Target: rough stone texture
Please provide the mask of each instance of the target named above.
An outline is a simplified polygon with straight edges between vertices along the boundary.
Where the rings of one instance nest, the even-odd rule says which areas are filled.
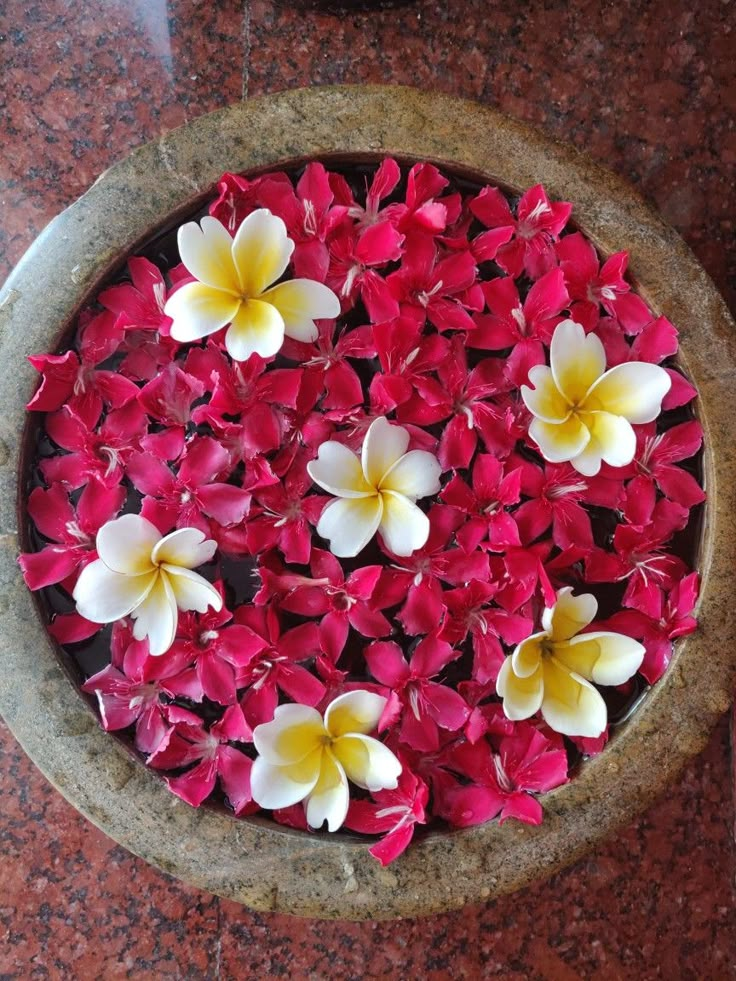
[[[205,117],[136,152],[106,173],[80,200],[51,224],[9,280],[0,301],[0,356],[7,369],[0,384],[1,434],[9,455],[0,473],[0,577],[7,603],[0,640],[0,710],[29,755],[72,803],[116,840],[161,868],[216,893],[261,909],[357,919],[431,913],[513,890],[567,863],[638,811],[674,777],[686,759],[704,747],[708,733],[728,706],[736,669],[736,629],[732,614],[736,472],[728,402],[736,371],[736,335],[724,304],[706,274],[679,238],[626,184],[564,147],[478,105],[399,88],[344,88],[299,91],[251,101]],[[368,855],[366,846],[347,835],[309,836],[275,828],[262,820],[237,821],[204,809],[194,810],[171,796],[156,776],[134,762],[97,725],[63,673],[14,564],[17,550],[14,499],[24,404],[35,382],[23,359],[29,352],[51,349],[79,305],[115,262],[168,216],[197,202],[223,169],[241,171],[272,165],[287,158],[335,152],[390,153],[457,164],[522,188],[541,180],[552,195],[576,202],[577,221],[605,252],[630,249],[632,272],[653,308],[671,318],[680,328],[684,365],[701,392],[700,412],[707,438],[705,469],[710,498],[700,565],[703,575],[700,631],[682,644],[668,672],[629,725],[573,782],[545,797],[545,822],[537,829],[510,822],[428,837],[385,871]]]

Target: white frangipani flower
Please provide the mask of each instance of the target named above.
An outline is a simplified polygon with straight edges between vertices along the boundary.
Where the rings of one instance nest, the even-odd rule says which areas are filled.
[[[544,610],[541,630],[524,640],[503,663],[496,682],[497,693],[502,698],[504,714],[513,721],[527,719],[539,711],[547,724],[560,734],[595,738],[603,732],[607,723],[606,703],[592,683],[610,686],[624,684],[641,666],[645,651],[642,645],[626,635],[600,631],[580,633],[596,616],[598,605],[593,594],[573,595],[571,587],[558,590],[555,606]]]
[[[219,220],[210,216],[182,225],[177,233],[180,258],[187,269],[198,281],[184,285],[171,294],[164,311],[173,321],[171,336],[179,342],[197,341],[229,325],[224,346],[235,361],[246,361],[254,352],[265,358],[275,355],[282,346],[285,335],[300,341],[311,342],[319,336],[314,320],[338,317],[341,302],[325,284],[306,279],[293,279],[272,286],[285,272],[294,248],[283,221],[266,209],[259,209],[246,216],[233,239]]]
[[[416,500],[437,493],[440,488],[441,465],[433,454],[422,450],[407,451],[410,437],[406,429],[393,425],[380,416],[370,425],[363,442],[361,459],[341,442],[329,441],[320,445],[317,458],[308,464],[307,471],[314,482],[338,498],[326,506],[317,525],[318,534],[329,541],[331,552],[340,557],[356,556],[379,530],[389,551],[399,556],[407,556],[424,545],[429,537],[429,520],[416,504]]]
[[[587,476],[593,476],[599,472],[602,461],[614,467],[626,466],[634,459],[637,439],[631,425],[652,422],[660,413],[662,399],[670,389],[671,379],[663,368],[647,362],[625,362],[607,370],[604,346],[595,334],[585,335],[584,328],[570,319],[557,325],[550,345],[550,366],[538,365],[529,370],[529,380],[534,387],[521,386],[522,399],[534,418],[528,430],[546,460],[557,463],[569,461],[577,471]]]
[[[296,704],[285,704],[276,708],[273,721],[254,728],[254,743],[259,755],[254,762],[251,773],[251,788],[254,801],[263,808],[279,809],[304,801],[307,821],[312,828],[319,828],[326,820],[329,832],[338,830],[345,821],[349,804],[349,781],[372,792],[396,788],[402,767],[395,755],[382,743],[368,734],[376,729],[386,703],[385,697],[363,690],[354,690],[339,696],[328,705],[323,718],[315,708]]]
[[[215,588],[192,569],[209,561],[216,550],[216,541],[206,539],[202,532],[193,528],[181,528],[163,537],[153,524],[140,515],[128,514],[104,524],[97,534],[96,547],[99,558],[85,567],[79,577],[73,593],[79,614],[94,623],[109,623],[130,615],[135,621],[133,633],[138,641],[147,637],[151,655],[161,655],[171,647],[176,635],[179,609],[204,613],[210,605],[218,612],[222,607],[222,598]]]

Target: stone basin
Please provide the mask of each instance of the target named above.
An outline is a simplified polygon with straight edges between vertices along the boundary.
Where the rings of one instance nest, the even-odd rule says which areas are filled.
[[[688,248],[629,185],[572,150],[482,106],[408,88],[359,86],[296,90],[240,104],[203,117],[138,150],[103,174],[83,197],[50,224],[27,253],[0,293],[0,616],[0,711],[23,748],[58,790],[111,838],[160,868],[192,884],[254,908],[323,918],[376,919],[426,914],[458,907],[517,889],[568,864],[642,810],[705,745],[710,731],[729,704],[736,675],[736,621],[731,610],[736,581],[736,454],[730,395],[736,382],[736,331],[721,297]],[[600,755],[586,762],[572,782],[545,795],[543,825],[534,828],[511,821],[425,835],[386,870],[369,855],[367,841],[346,833],[306,835],[258,817],[237,820],[216,808],[194,809],[172,795],[161,780],[104,731],[68,676],[16,563],[25,496],[25,406],[38,381],[26,358],[29,354],[57,349],[80,309],[131,253],[157,232],[195,211],[211,194],[222,171],[253,172],[308,159],[366,161],[386,154],[432,163],[520,190],[541,181],[551,197],[573,202],[575,222],[605,255],[627,249],[636,288],[656,313],[669,317],[680,331],[679,363],[700,391],[695,410],[705,430],[704,477],[708,498],[696,566],[702,577],[698,632],[677,643],[670,668]]]

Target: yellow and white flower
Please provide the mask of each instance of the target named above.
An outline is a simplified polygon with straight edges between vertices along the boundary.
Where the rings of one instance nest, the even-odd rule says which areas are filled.
[[[215,588],[192,569],[209,561],[216,550],[216,541],[206,539],[202,532],[193,528],[181,528],[163,537],[153,524],[140,515],[128,514],[102,525],[97,535],[96,546],[99,558],[84,568],[72,593],[80,615],[95,623],[109,623],[130,615],[135,621],[133,636],[140,641],[147,637],[151,655],[161,655],[167,651],[175,640],[179,610],[203,613],[211,606],[218,611],[222,608],[222,598]]]
[[[630,637],[612,632],[578,633],[592,622],[597,612],[597,601],[592,594],[573,595],[571,587],[558,590],[555,606],[544,610],[542,621],[543,630],[525,639],[504,662],[498,676],[496,686],[506,717],[513,721],[527,719],[539,711],[547,724],[557,732],[571,736],[598,737],[607,725],[606,703],[592,683],[610,686],[623,684],[640,668],[645,652],[644,647]]]
[[[225,337],[226,350],[235,361],[244,361],[254,352],[265,358],[275,355],[282,346],[285,335],[300,341],[311,342],[319,336],[314,320],[338,317],[341,302],[325,284],[306,279],[294,279],[273,285],[285,272],[294,248],[283,221],[266,209],[258,209],[245,218],[233,239],[223,225],[214,217],[205,216],[200,223],[188,222],[178,230],[178,244],[181,260],[196,280],[177,289],[167,301],[164,312],[173,320],[171,336],[179,342],[196,341],[230,325]]]
[[[521,393],[525,404],[534,417],[529,432],[546,460],[557,463],[569,461],[577,471],[589,477],[597,474],[603,461],[614,467],[625,466],[633,460],[636,448],[636,437],[631,425],[652,422],[660,413],[662,400],[671,387],[671,380],[666,371],[657,365],[644,362],[627,362],[606,370],[606,355],[600,339],[594,334],[585,335],[584,328],[570,319],[557,325],[550,345],[550,366],[538,365],[529,370],[529,380],[534,387],[522,386]]]
[[[349,781],[372,792],[396,788],[402,767],[395,755],[382,743],[368,734],[376,729],[387,700],[381,696],[363,689],[342,694],[330,703],[323,718],[316,709],[296,704],[281,705],[276,709],[273,721],[254,728],[254,743],[259,755],[254,762],[251,773],[251,788],[254,801],[263,808],[279,809],[304,801],[307,821],[312,828],[319,828],[326,820],[329,831],[337,831],[345,821],[349,804]]]
[[[330,541],[330,549],[337,557],[356,556],[379,530],[387,548],[397,556],[407,556],[427,543],[430,521],[416,504],[416,500],[437,493],[440,488],[441,465],[433,454],[420,450],[407,451],[410,437],[407,430],[380,417],[374,420],[366,433],[360,458],[344,445],[332,440],[320,445],[317,458],[309,463],[307,469],[313,481],[339,499],[326,505],[317,525],[317,534]]]

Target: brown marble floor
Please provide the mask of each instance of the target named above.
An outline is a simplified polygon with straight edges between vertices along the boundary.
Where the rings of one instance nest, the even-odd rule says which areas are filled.
[[[732,0],[623,2],[547,0],[426,0],[362,7],[314,0],[107,0],[103,5],[56,0],[8,0],[0,5],[0,280],[47,222],[129,149],[205,112],[234,101],[294,85],[363,81],[405,83],[479,99],[577,146],[632,181],[683,235],[731,304],[736,307],[736,251],[733,240],[736,163],[736,10]],[[252,913],[181,885],[118,848],[79,816],[46,784],[3,727],[0,733],[0,978],[416,978],[605,979],[718,979],[730,977],[736,958],[736,926],[733,915],[733,814],[727,723],[723,722],[706,750],[667,797],[615,840],[547,883],[483,907],[424,920],[387,924],[327,924]]]

